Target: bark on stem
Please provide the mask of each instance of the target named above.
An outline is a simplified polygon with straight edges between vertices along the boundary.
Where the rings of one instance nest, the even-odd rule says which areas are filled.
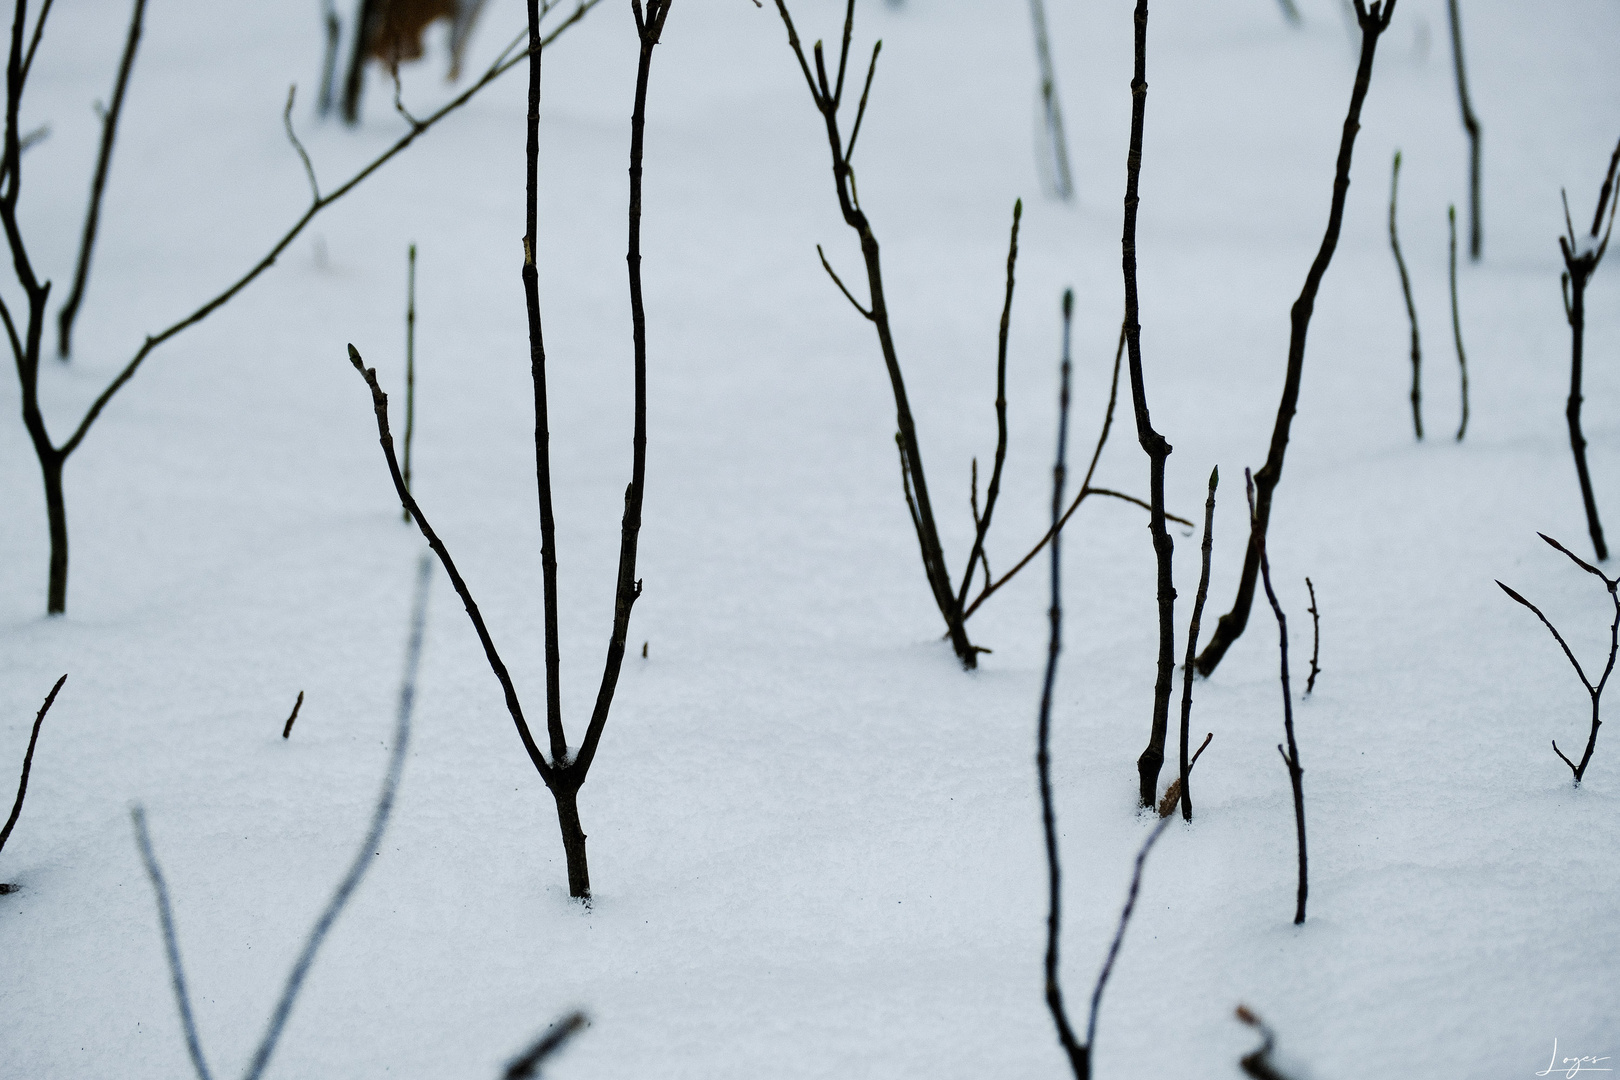
[[[1140,806],[1151,808],[1156,805],[1158,776],[1163,764],[1174,666],[1174,602],[1176,594],[1172,576],[1173,542],[1164,521],[1164,464],[1173,447],[1153,428],[1147,402],[1141,353],[1136,258],[1136,230],[1146,97],[1145,62],[1148,0],[1137,0],[1134,16],[1134,71],[1131,87],[1133,101],[1122,241],[1122,261],[1125,291],[1125,332],[1133,403],[1138,439],[1150,462],[1150,530],[1157,563],[1157,601],[1159,620],[1159,646],[1150,739],[1138,761]]]
[[[1342,130],[1328,224],[1318,252],[1307,275],[1303,290],[1291,309],[1290,345],[1284,386],[1265,464],[1255,474],[1257,531],[1252,531],[1233,608],[1219,619],[1214,635],[1197,660],[1199,672],[1207,677],[1245,629],[1253,601],[1260,564],[1260,553],[1269,523],[1273,493],[1281,477],[1292,420],[1297,409],[1307,334],[1316,296],[1337,245],[1349,186],[1353,147],[1360,126],[1359,117],[1369,88],[1376,46],[1395,9],[1396,0],[1389,0],[1385,7],[1375,0],[1368,9],[1361,0],[1355,0],[1355,9],[1362,36],[1360,57],[1347,115]]]

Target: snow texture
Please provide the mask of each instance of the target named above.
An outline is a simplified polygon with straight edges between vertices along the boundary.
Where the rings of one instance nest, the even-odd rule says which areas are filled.
[[[834,203],[824,134],[771,3],[681,0],[654,59],[647,134],[644,259],[649,333],[649,469],[631,646],[601,750],[580,801],[596,895],[589,910],[569,901],[553,803],[524,756],[465,615],[436,573],[409,762],[377,860],[314,966],[267,1076],[490,1078],[556,1015],[580,1006],[593,1020],[546,1073],[572,1078],[1060,1077],[1066,1068],[1041,997],[1046,883],[1033,755],[1045,622],[1044,569],[1033,567],[974,616],[973,639],[996,650],[965,675],[943,642],[899,489],[889,388],[871,331],[824,276],[815,243],[860,294],[860,254]],[[1584,745],[1587,698],[1551,637],[1493,578],[1542,605],[1590,668],[1607,650],[1609,599],[1535,532],[1590,555],[1563,416],[1570,339],[1559,298],[1560,187],[1586,221],[1620,126],[1620,8],[1607,0],[1463,3],[1473,101],[1484,126],[1485,260],[1458,268],[1474,400],[1466,442],[1450,440],[1458,406],[1447,296],[1446,205],[1466,220],[1467,160],[1441,0],[1400,0],[1366,100],[1342,242],[1319,296],[1269,550],[1301,686],[1310,646],[1305,575],[1321,600],[1323,676],[1296,708],[1312,847],[1309,921],[1292,926],[1295,856],[1273,622],[1263,603],[1214,678],[1195,685],[1194,738],[1216,734],[1195,775],[1198,817],[1158,845],[1101,1013],[1097,1076],[1231,1077],[1256,1038],[1232,1009],[1254,1007],[1309,1076],[1531,1077],[1558,1054],[1620,1057],[1620,738],[1607,731],[1578,790],[1548,744]],[[39,473],[20,422],[0,422],[0,765],[11,775],[48,686],[71,673],[40,739],[27,803],[0,870],[20,890],[0,899],[0,1077],[178,1077],[189,1067],[128,807],[142,803],[169,883],[203,1041],[220,1076],[240,1073],[308,930],[362,837],[388,754],[419,536],[402,523],[347,341],[379,369],[401,425],[406,244],[419,244],[415,489],[476,594],[533,718],[544,714],[541,588],[522,263],[524,76],[514,71],[323,215],[260,282],[152,356],[67,465],[72,564],[67,617],[43,617],[47,540]],[[1048,500],[1062,288],[1077,290],[1075,453],[1087,452],[1101,417],[1121,307],[1119,244],[1131,59],[1129,0],[1048,6],[1078,198],[1067,206],[1038,195],[1034,48],[1024,4],[866,0],[852,54],[885,40],[857,157],[945,544],[958,573],[969,546],[968,469],[994,451],[994,349],[1011,204],[1026,197],[1008,377],[1012,442],[988,555],[999,572],[1041,534]],[[1297,30],[1270,4],[1156,0],[1150,26],[1140,241],[1143,345],[1154,423],[1170,439],[1169,509],[1195,517],[1212,464],[1223,470],[1206,635],[1234,592],[1244,536],[1241,471],[1262,461],[1282,380],[1291,305],[1321,238],[1354,58],[1337,0],[1304,0]],[[73,363],[44,362],[41,397],[58,437],[139,344],[242,272],[303,209],[308,186],[280,125],[287,84],[300,83],[299,129],[327,189],[404,130],[375,71],[358,131],[313,117],[322,34],[317,5],[154,0],[131,84]],[[628,4],[608,0],[547,52],[541,138],[540,284],[550,364],[565,715],[578,742],[601,674],[630,447],[631,347],[623,252],[635,32]],[[1062,977],[1080,1022],[1148,823],[1133,811],[1154,675],[1153,558],[1141,510],[1097,499],[1066,533],[1066,639],[1052,739],[1067,911]],[[128,7],[84,0],[56,9],[25,100],[22,129],[52,125],[24,162],[23,223],[43,275],[66,282]],[[1620,528],[1620,255],[1587,291],[1586,432],[1599,505]],[[1401,236],[1424,329],[1426,443],[1410,436],[1406,318],[1386,231],[1390,157],[1402,149]],[[1145,495],[1148,470],[1123,407],[1097,482]],[[474,73],[522,26],[522,4],[488,4],[467,65]],[[447,94],[439,37],[403,88],[418,116]],[[1196,537],[1177,531],[1178,635],[1197,579]],[[842,4],[799,0],[801,35],[837,40]],[[0,417],[19,415],[17,385],[1,380]],[[300,689],[307,697],[290,740],[280,730]]]

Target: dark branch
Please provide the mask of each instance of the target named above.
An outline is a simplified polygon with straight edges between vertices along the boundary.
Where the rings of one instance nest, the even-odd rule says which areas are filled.
[[[537,1075],[540,1065],[589,1023],[584,1013],[576,1011],[553,1023],[542,1036],[522,1054],[510,1062],[503,1076],[503,1080],[526,1080]]]
[[[3,828],[0,828],[0,850],[3,850],[18,820],[24,802],[35,749],[44,718],[68,676],[64,674],[57,681],[45,699],[43,704],[36,717],[25,753],[17,794],[10,814]]]
[[[305,694],[303,690],[300,690],[297,696],[294,707],[284,725],[283,738],[286,739],[290,737],[290,732],[302,706]]]

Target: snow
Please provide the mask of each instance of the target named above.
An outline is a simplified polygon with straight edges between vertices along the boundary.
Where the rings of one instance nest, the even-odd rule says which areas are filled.
[[[996,650],[965,675],[943,643],[899,490],[891,398],[872,332],[824,276],[813,245],[857,283],[860,254],[833,201],[824,134],[771,4],[677,2],[654,62],[647,137],[644,255],[650,361],[648,487],[629,656],[581,805],[596,900],[570,903],[552,801],[523,754],[474,634],[442,574],[434,580],[410,755],[381,852],[316,962],[267,1075],[490,1077],[552,1019],[577,1006],[592,1016],[549,1077],[1037,1077],[1066,1070],[1041,996],[1046,883],[1032,745],[1046,633],[1044,571],[1034,566],[974,616],[973,639]],[[1322,608],[1322,678],[1296,708],[1312,848],[1309,920],[1292,926],[1295,856],[1273,622],[1263,604],[1213,679],[1195,684],[1193,734],[1216,733],[1196,772],[1197,819],[1161,839],[1101,1011],[1096,1075],[1233,1076],[1256,1036],[1232,1017],[1247,1002],[1309,1076],[1532,1076],[1559,1055],[1620,1056],[1619,750],[1606,732],[1579,790],[1547,744],[1584,745],[1588,699],[1550,634],[1493,583],[1503,579],[1548,613],[1589,668],[1602,668],[1612,607],[1600,588],[1534,534],[1590,554],[1563,418],[1569,341],[1559,297],[1561,186],[1582,221],[1614,147],[1620,10],[1599,0],[1464,3],[1471,92],[1485,131],[1485,261],[1458,267],[1473,416],[1461,445],[1448,311],[1445,206],[1466,220],[1466,157],[1440,0],[1400,0],[1364,111],[1343,237],[1318,301],[1269,554],[1291,627],[1296,692],[1310,652],[1305,575]],[[67,617],[43,617],[47,541],[38,470],[20,423],[0,423],[0,764],[19,761],[40,699],[65,670],[0,878],[22,888],[0,899],[0,1076],[185,1076],[189,1066],[128,808],[143,804],[170,889],[202,1039],[217,1075],[243,1068],[309,928],[354,853],[387,764],[419,536],[402,524],[348,341],[380,372],[401,430],[405,245],[419,244],[415,491],[476,595],[534,721],[544,713],[540,564],[521,262],[524,84],[514,71],[319,218],[262,280],[152,356],[67,465],[72,564]],[[989,553],[999,571],[1040,535],[1048,505],[1061,289],[1076,288],[1076,457],[1100,423],[1121,304],[1119,228],[1129,110],[1131,3],[1048,6],[1078,197],[1069,207],[1040,198],[1033,153],[1035,65],[1024,5],[865,2],[852,55],[885,41],[856,159],[948,555],[966,558],[968,462],[992,456],[995,337],[1012,201],[1026,199],[1008,381],[1013,438]],[[1159,2],[1153,5],[1139,250],[1144,354],[1154,423],[1170,439],[1169,508],[1196,515],[1211,464],[1222,467],[1207,633],[1235,591],[1243,533],[1241,470],[1264,459],[1287,349],[1288,311],[1320,240],[1354,60],[1334,1],[1306,0],[1298,31],[1273,6]],[[40,392],[57,440],[139,344],[246,269],[307,205],[307,183],[279,123],[287,83],[301,84],[297,125],[327,191],[404,131],[376,74],[358,132],[312,116],[321,34],[317,7],[165,1],[148,10],[72,365],[46,364]],[[634,21],[610,0],[547,52],[542,127],[541,284],[550,368],[566,719],[581,740],[607,642],[629,442],[631,349],[622,254]],[[1065,533],[1066,639],[1052,741],[1065,882],[1064,986],[1079,1023],[1149,823],[1133,810],[1154,679],[1153,559],[1141,510],[1099,499]],[[128,8],[99,0],[54,11],[23,113],[53,133],[27,156],[21,211],[42,274],[69,279],[98,127],[89,105],[110,88]],[[1620,266],[1602,265],[1587,290],[1586,434],[1600,509],[1620,516]],[[1389,162],[1402,149],[1401,237],[1423,325],[1426,442],[1411,439],[1406,316],[1386,234]],[[1097,482],[1145,495],[1147,471],[1123,403]],[[521,26],[522,4],[486,9],[469,71]],[[404,77],[417,116],[448,94],[437,52]],[[1179,634],[1197,581],[1196,537],[1176,533]],[[800,35],[835,39],[842,5],[799,0]],[[299,690],[307,696],[290,740],[279,734]]]

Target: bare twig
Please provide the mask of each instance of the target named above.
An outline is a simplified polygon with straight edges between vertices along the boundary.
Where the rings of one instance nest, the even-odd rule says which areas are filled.
[[[1243,1005],[1239,1005],[1236,1010],[1237,1020],[1258,1030],[1263,1040],[1260,1047],[1240,1059],[1240,1066],[1246,1075],[1256,1080],[1294,1080],[1281,1070],[1270,1060],[1275,1046],[1275,1035],[1271,1028],[1256,1014]]]
[[[1092,994],[1086,1044],[1088,1052],[1095,1047],[1095,1034],[1102,995],[1121,947],[1138,895],[1145,862],[1149,854],[1170,823],[1169,816],[1162,816],[1140,848],[1136,857],[1126,902],[1122,909],[1116,931]]]
[[[21,382],[23,422],[36,452],[44,482],[51,554],[48,576],[47,613],[65,612],[68,568],[68,532],[61,473],[67,458],[77,449],[112,398],[128,383],[155,348],[211,315],[270,267],[317,214],[352,190],[419,137],[528,55],[528,50],[513,57],[505,49],[474,84],[426,118],[328,195],[312,191],[311,205],[254,266],[202,306],[156,334],[148,335],[138,350],[90,405],[69,437],[59,446],[53,441],[39,403],[37,387],[39,354],[50,284],[37,276],[20,227],[17,203],[20,188],[22,145],[19,123],[20,99],[50,4],[44,3],[26,57],[23,50],[26,0],[17,0],[7,71],[7,107],[3,151],[0,155],[0,219],[18,280],[27,299],[27,321],[21,333],[9,310],[0,301],[0,320],[5,322]],[[600,0],[578,0],[573,12],[530,48],[542,49],[585,16]],[[303,158],[313,187],[313,170],[294,136],[293,143]]]
[[[257,1080],[264,1073],[320,946],[374,860],[390,817],[409,746],[417,676],[423,640],[431,563],[425,553],[418,560],[412,612],[391,753],[367,832],[349,868],[307,936],[261,1038],[243,1074],[245,1080]],[[153,884],[175,995],[194,1068],[200,1080],[211,1080],[192,1015],[167,889],[148,835],[144,811],[138,804],[132,811],[138,846]]]
[[[300,711],[305,695],[304,691],[300,690],[295,701],[295,704],[289,716],[284,725],[283,738],[288,739],[294,723]]]
[[[1578,765],[1561,752],[1553,741],[1553,750],[1572,771],[1575,785],[1580,784],[1593,753],[1601,721],[1599,713],[1601,695],[1620,655],[1620,578],[1610,579],[1594,566],[1577,556],[1557,541],[1545,534],[1537,533],[1545,542],[1568,557],[1578,566],[1602,581],[1615,607],[1615,619],[1611,626],[1611,646],[1606,665],[1600,678],[1595,684],[1590,680],[1565,639],[1540,609],[1517,592],[1498,580],[1497,584],[1508,596],[1534,613],[1560,645],[1590,697],[1592,708],[1592,718],[1589,739],[1583,755]]]
[[[36,717],[25,753],[17,794],[10,814],[3,828],[0,828],[0,850],[3,850],[19,818],[24,801],[35,749],[44,718],[68,676],[64,674],[57,681],[45,699],[43,704]]]
[[[1083,1045],[1076,1037],[1068,1019],[1059,978],[1059,943],[1061,932],[1061,875],[1050,773],[1049,741],[1053,692],[1061,646],[1061,546],[1055,535],[1051,544],[1050,575],[1049,644],[1038,723],[1037,769],[1042,805],[1043,828],[1048,868],[1048,930],[1045,963],[1045,998],[1060,1040],[1077,1080],[1089,1080],[1089,1038]],[[1066,348],[1060,366],[1059,422],[1056,459],[1053,471],[1052,519],[1055,526],[1060,517],[1066,473],[1066,453],[1071,362]],[[1073,290],[1065,291],[1063,305],[1066,344],[1072,314]]]
[[[1046,154],[1041,157],[1043,176],[1049,166],[1053,172],[1053,194],[1062,201],[1069,201],[1073,196],[1073,185],[1067,151],[1066,137],[1051,52],[1043,0],[1030,0],[1030,4],[1041,84],[1040,89],[1043,104],[1044,122],[1043,131],[1048,141],[1049,161]]]
[[[1290,310],[1291,334],[1284,386],[1265,465],[1255,474],[1258,532],[1252,533],[1246,552],[1238,589],[1232,609],[1220,618],[1213,636],[1198,659],[1199,672],[1208,677],[1244,630],[1252,605],[1259,567],[1259,555],[1269,523],[1273,493],[1281,477],[1292,420],[1296,412],[1302,375],[1307,333],[1317,293],[1337,245],[1349,188],[1352,156],[1362,108],[1368,91],[1377,43],[1390,22],[1397,0],[1374,0],[1368,8],[1362,0],[1355,0],[1356,17],[1362,34],[1358,66],[1339,147],[1329,219],[1320,248],[1308,272],[1302,291]]]
[[[1315,680],[1321,671],[1318,664],[1319,654],[1319,613],[1313,585],[1308,575],[1305,579],[1309,593],[1311,602],[1308,612],[1312,616],[1313,628],[1313,645],[1309,675],[1305,695],[1313,693]]]
[[[1457,254],[1455,206],[1448,206],[1449,238],[1449,275],[1452,321],[1460,372],[1461,406],[1461,419],[1455,440],[1460,442],[1464,438],[1469,418],[1468,376],[1465,351],[1461,334],[1457,284]]]
[[[1453,48],[1455,74],[1462,121],[1470,140],[1470,260],[1476,262],[1482,257],[1482,216],[1480,191],[1481,179],[1481,127],[1472,109],[1467,83],[1458,0],[1448,0],[1448,16]]]
[[[1618,145],[1600,194],[1589,245],[1579,245],[1569,215],[1567,195],[1563,200],[1568,236],[1558,238],[1566,269],[1563,276],[1566,317],[1571,328],[1571,387],[1566,406],[1566,419],[1590,535],[1599,561],[1606,560],[1608,554],[1586,458],[1586,442],[1581,426],[1585,310],[1584,297],[1587,284],[1602,259],[1612,232],[1616,208],[1620,206],[1620,197],[1609,205],[1609,229],[1598,244],[1604,206],[1608,202],[1616,167],[1620,162],[1620,145]]]
[[[1253,531],[1260,537],[1260,564],[1264,588],[1279,626],[1280,671],[1287,750],[1280,743],[1277,748],[1288,769],[1293,793],[1298,847],[1298,886],[1294,922],[1297,926],[1305,921],[1308,886],[1306,833],[1302,781],[1303,770],[1294,731],[1288,660],[1288,635],[1286,617],[1272,587],[1263,529],[1255,509],[1254,484],[1246,469],[1245,478]]]
[[[503,1076],[503,1080],[526,1080],[537,1075],[540,1065],[590,1022],[583,1012],[575,1011],[554,1022],[525,1052],[510,1062]]]
[[[411,470],[414,427],[414,386],[415,380],[414,347],[416,312],[415,308],[416,246],[414,242],[408,246],[408,273],[406,327],[406,369],[405,430],[403,444],[403,481],[408,490],[411,483]],[[402,520],[409,524],[410,516],[408,509],[402,508]]]
[[[140,38],[146,0],[135,0],[127,38],[110,103],[102,116],[103,125],[102,138],[95,168],[72,289],[58,314],[58,353],[61,358],[70,357],[72,327],[85,290],[98,226],[101,203],[110,164],[117,126]]]
[[[1295,26],[1301,25],[1302,19],[1294,0],[1279,0],[1280,6],[1286,21]]]
[[[291,84],[283,114],[284,128],[289,141],[299,156],[304,167],[311,191],[311,198],[318,203],[321,197],[318,181],[310,157],[296,134],[292,121],[292,112],[294,107],[296,94],[296,84]]]
[[[1421,355],[1419,327],[1408,274],[1399,244],[1397,229],[1397,201],[1399,173],[1402,157],[1398,149],[1393,157],[1389,220],[1390,242],[1398,269],[1411,329],[1412,386],[1410,396],[1415,434],[1420,441],[1423,437],[1420,378],[1421,370]]]
[[[322,66],[322,76],[318,101],[318,115],[324,117],[329,114],[333,104],[334,85],[338,46],[341,26],[338,14],[332,0],[323,0],[323,26],[325,33],[325,49]]]
[[[1181,777],[1173,778],[1158,806],[1157,810],[1159,817],[1168,817],[1181,802],[1182,784]],[[1192,754],[1187,770],[1189,776],[1197,761],[1212,740],[1213,732],[1207,733],[1198,750]]]
[[[1212,469],[1208,484],[1203,537],[1201,548],[1201,571],[1187,637],[1186,658],[1183,667],[1184,679],[1181,705],[1179,798],[1184,820],[1192,821],[1192,806],[1190,792],[1190,773],[1195,756],[1189,760],[1190,721],[1196,652],[1202,613],[1206,602],[1211,568],[1213,515],[1219,476],[1217,467]],[[1172,807],[1177,800],[1170,799],[1167,794],[1166,800]]]
[[[1140,806],[1150,808],[1156,804],[1158,775],[1163,765],[1174,664],[1174,626],[1173,541],[1165,524],[1164,502],[1165,462],[1173,449],[1163,435],[1153,428],[1147,401],[1140,343],[1139,305],[1137,281],[1136,230],[1147,89],[1145,56],[1149,0],[1137,0],[1134,16],[1134,71],[1131,87],[1133,101],[1122,241],[1125,296],[1124,323],[1133,406],[1139,443],[1150,461],[1150,533],[1156,557],[1159,636],[1157,671],[1149,742],[1138,760]]]

